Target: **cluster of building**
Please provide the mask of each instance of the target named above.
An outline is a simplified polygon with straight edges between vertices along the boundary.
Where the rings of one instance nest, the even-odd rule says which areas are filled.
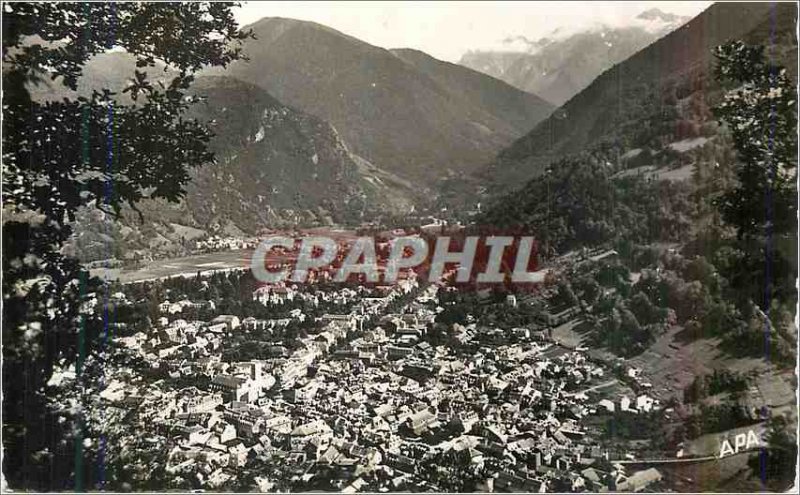
[[[253,300],[272,307],[295,303],[281,318],[263,319],[242,315],[219,315],[203,323],[179,318],[186,307],[213,309],[208,302],[166,301],[158,307],[163,312],[156,331],[116,339],[158,373],[158,381],[143,379],[134,370],[108,383],[102,397],[108,403],[135,409],[151,435],[159,437],[169,450],[165,471],[178,487],[229,489],[246,480],[260,490],[404,491],[423,489],[443,491],[480,490],[500,492],[594,490],[640,491],[657,483],[662,475],[655,469],[628,472],[622,463],[627,453],[607,448],[589,417],[620,411],[635,413],[657,410],[660,404],[645,395],[597,399],[590,391],[610,380],[608,369],[579,350],[561,347],[542,329],[561,320],[563,309],[545,318],[538,330],[527,328],[502,329],[453,324],[446,332],[459,346],[443,345],[430,338],[440,312],[438,284],[421,286],[412,278],[390,287],[313,291],[284,286],[263,287],[252,293]],[[263,352],[257,359],[228,362],[221,357],[228,338],[242,332]],[[282,329],[304,318],[314,318],[292,346],[286,345]],[[349,307],[349,312],[309,317],[322,300]]]
[[[257,243],[256,240],[237,237],[212,235],[206,238],[195,241],[195,250],[199,252],[211,252],[229,250],[254,249]]]

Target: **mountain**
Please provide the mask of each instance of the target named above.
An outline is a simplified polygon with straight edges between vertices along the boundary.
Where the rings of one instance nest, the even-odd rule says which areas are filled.
[[[786,3],[720,3],[715,4],[683,26],[606,71],[544,121],[499,154],[482,176],[488,181],[493,181],[494,191],[501,192],[514,188],[542,172],[547,165],[602,144],[613,146],[622,157],[630,150],[644,166],[656,163],[670,153],[681,153],[717,135],[717,126],[709,108],[718,93],[713,76],[713,48],[730,40],[737,39],[769,45],[771,37],[774,56],[796,77],[796,41],[794,37],[794,24],[797,14],[796,6]]]
[[[458,172],[474,170],[549,114],[553,107],[543,100],[482,74],[436,60],[423,54],[406,50],[391,51],[376,47],[319,24],[283,18],[265,18],[249,26],[256,38],[245,43],[244,50],[250,61],[239,61],[212,73],[226,75],[260,87],[286,104],[330,122],[353,152],[377,167],[400,176],[426,182],[441,177],[449,169]]]
[[[588,85],[594,78],[615,64],[624,60],[639,50],[686,22],[688,18],[665,13],[657,9],[651,9],[639,15],[630,26],[613,28],[608,26],[600,26],[565,37],[555,36],[532,41],[522,36],[513,37],[506,40],[508,45],[517,46],[520,50],[498,51],[469,51],[461,58],[460,64],[503,80],[520,89],[534,93],[557,105],[561,105]]]
[[[669,25],[678,22],[683,23],[689,19],[683,16],[679,16],[671,13],[666,13],[657,8],[653,8],[643,12],[637,16],[637,19],[654,23],[657,30],[658,23],[663,23]]]
[[[187,191],[187,207],[196,221],[205,226],[230,219],[239,227],[251,232],[266,225],[272,226],[284,222],[354,222],[383,209],[404,211],[411,208],[411,186],[403,180],[369,167],[361,158],[352,154],[332,125],[316,117],[284,105],[260,88],[229,77],[211,77],[198,78],[191,90],[206,99],[194,112],[199,119],[212,122],[211,129],[216,133],[211,145],[217,156],[217,163],[197,169]]]
[[[460,98],[464,104],[482,108],[509,123],[516,129],[530,130],[539,118],[532,118],[530,108],[542,102],[539,98],[529,93],[511,90],[508,84],[500,80],[488,77],[483,74],[456,64],[441,61],[421,51],[412,49],[391,49],[392,53],[432,79],[439,85]],[[476,111],[470,108],[469,111]]]
[[[382,214],[395,214],[412,210],[422,199],[423,189],[378,168],[350,151],[333,126],[322,119],[283,104],[259,87],[225,76],[200,76],[189,91],[204,98],[190,109],[188,116],[208,123],[214,134],[210,144],[217,161],[191,170],[185,198],[179,204],[145,199],[136,205],[143,217],[127,209],[122,220],[113,221],[100,212],[82,213],[73,247],[85,260],[99,259],[112,253],[122,258],[150,253],[179,254],[186,240],[211,234],[236,235],[255,232],[262,228],[301,225],[326,225],[334,223],[359,223]],[[118,52],[99,55],[87,64],[78,85],[78,94],[86,94],[97,88],[107,88],[120,92],[133,72],[134,58],[127,54]],[[35,98],[48,99],[77,95],[54,83],[31,88]],[[157,68],[150,71],[152,78],[159,78],[164,69]]]
[[[703,367],[744,371],[759,376],[789,376],[797,363],[797,330],[791,317],[796,308],[797,230],[776,228],[778,218],[794,218],[795,205],[747,191],[734,202],[767,206],[768,215],[762,224],[754,214],[755,235],[736,236],[742,217],[732,219],[721,212],[719,197],[737,190],[742,160],[732,126],[718,126],[711,109],[722,101],[724,90],[740,89],[747,99],[747,85],[732,81],[723,89],[715,79],[713,48],[734,39],[762,47],[765,60],[785,67],[790,78],[797,82],[796,4],[719,3],[711,7],[689,23],[612,68],[503,153],[484,176],[485,181],[496,179],[488,207],[472,215],[474,223],[535,235],[544,262],[563,272],[575,288],[582,285],[593,264],[604,275],[591,281],[609,289],[593,303],[578,341],[598,352],[610,351],[632,365],[657,370],[675,391],[685,388],[678,377],[691,375]],[[746,485],[752,475],[721,477],[713,490],[764,490]],[[650,316],[635,309],[645,299],[670,315],[666,326],[650,326]],[[772,135],[763,103],[752,119],[736,126]],[[770,92],[774,108],[790,109],[798,93],[784,88]],[[734,393],[723,399],[733,411],[751,405],[751,399]],[[592,247],[613,248],[618,261],[592,257]],[[778,109],[779,137],[797,131]],[[776,402],[762,405],[773,418],[781,414]],[[718,434],[731,426],[724,425],[701,432]],[[785,470],[791,480],[794,457]],[[777,149],[795,145],[778,140]],[[755,82],[753,92],[760,93],[764,86]],[[783,320],[768,315],[785,314]]]

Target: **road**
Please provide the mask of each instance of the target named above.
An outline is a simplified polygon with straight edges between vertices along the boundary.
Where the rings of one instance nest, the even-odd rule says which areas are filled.
[[[708,456],[655,459],[640,459],[613,461],[616,463],[625,465],[630,464],[671,464],[694,463],[712,461],[717,461],[722,460],[718,456],[712,455]],[[761,446],[756,448],[745,449],[726,456],[722,459],[726,459],[737,456],[751,453],[760,450]]]

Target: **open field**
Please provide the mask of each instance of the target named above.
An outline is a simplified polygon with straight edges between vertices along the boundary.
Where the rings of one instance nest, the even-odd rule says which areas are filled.
[[[222,270],[243,269],[249,268],[253,250],[235,250],[193,255],[179,258],[152,261],[142,268],[131,270],[115,268],[108,269],[100,268],[91,270],[91,275],[100,277],[109,280],[117,280],[123,283],[129,283],[180,276],[192,276],[199,272],[209,272]]]
[[[718,339],[685,339],[682,333],[682,328],[676,326],[661,335],[651,347],[643,353],[629,360],[629,365],[642,369],[642,375],[652,384],[655,396],[660,391],[671,391],[675,394],[679,394],[699,375],[711,373],[716,369],[726,369],[746,374],[753,372],[761,373],[762,378],[757,383],[758,396],[764,399],[765,405],[775,407],[795,402],[790,374],[776,372],[772,364],[760,357],[748,357],[732,356],[720,349]]]
[[[697,376],[713,373],[715,369],[727,369],[745,374],[757,372],[758,376],[744,397],[750,405],[759,408],[764,406],[780,410],[789,408],[796,403],[792,372],[780,372],[769,362],[760,357],[749,357],[733,356],[720,349],[719,339],[687,339],[681,326],[674,326],[661,335],[651,347],[641,354],[626,361],[627,365],[642,370],[643,381],[652,383],[652,395],[663,401],[672,396],[682,397],[683,391]],[[589,338],[594,331],[579,318],[553,328],[553,336],[558,342],[567,347],[587,346]],[[590,357],[611,362],[617,358],[605,348],[592,348],[589,352]]]
[[[198,254],[175,258],[155,260],[138,269],[97,268],[90,271],[92,276],[96,276],[108,280],[115,280],[125,283],[131,283],[180,276],[195,276],[198,272],[205,273],[226,270],[249,269],[251,265],[252,249],[240,249]],[[357,236],[353,231],[329,228],[312,228],[283,233],[280,235],[297,238],[309,236],[323,236],[331,238],[340,244],[352,242]],[[292,261],[296,258],[296,252],[280,255],[272,253],[265,259],[265,263],[276,263]]]

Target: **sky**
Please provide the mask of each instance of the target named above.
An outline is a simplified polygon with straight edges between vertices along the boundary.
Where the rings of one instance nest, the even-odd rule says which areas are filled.
[[[655,7],[665,12],[686,16],[696,16],[713,2],[674,2],[666,1],[644,2],[409,2],[383,2],[379,1],[335,2],[270,1],[266,2],[244,2],[235,15],[242,26],[270,16],[283,17],[314,21],[383,48],[413,48],[421,50],[439,59],[455,62],[468,50],[504,49],[503,39],[521,35],[533,40],[551,35],[557,28],[562,33],[574,32],[602,24],[615,27],[629,24],[640,13]]]

